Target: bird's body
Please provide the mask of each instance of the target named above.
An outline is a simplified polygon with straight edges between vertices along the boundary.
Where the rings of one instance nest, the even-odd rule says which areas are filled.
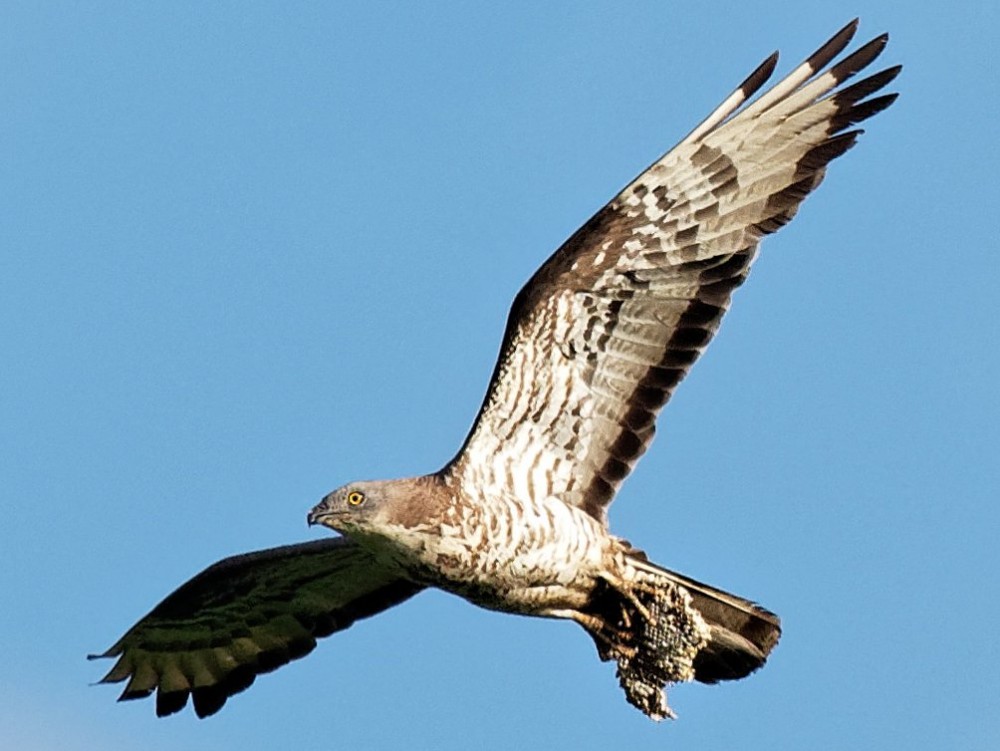
[[[199,716],[215,713],[229,696],[249,686],[257,675],[312,650],[316,639],[401,602],[427,587],[443,589],[490,610],[573,620],[592,636],[602,659],[615,660],[627,699],[652,718],[670,716],[665,685],[690,678],[709,683],[743,677],[763,665],[780,636],[779,618],[756,604],[662,568],[609,530],[606,511],[622,482],[652,441],[657,414],[713,337],[736,289],[746,278],[762,237],[783,226],[823,178],[827,164],[852,146],[860,131],[846,129],[886,108],[896,95],[867,98],[894,78],[900,68],[886,69],[848,87],[839,86],[879,55],[887,40],[881,36],[828,68],[855,33],[852,22],[776,86],[744,106],[774,69],[776,54],[763,63],[707,119],[582,226],[533,276],[514,300],[492,380],[474,426],[456,456],[439,471],[415,478],[351,483],[329,494],[310,512],[309,521],[335,529],[345,537],[264,551],[221,561],[170,595],[103,655],[120,658],[104,681],[130,680],[121,698],[141,698],[157,691],[157,713],[176,713],[192,695]]]
[[[583,607],[607,561],[625,547],[592,518],[552,497],[526,501],[515,496],[481,496],[476,504],[465,503],[438,474],[390,482],[389,492],[406,498],[406,504],[386,503],[392,513],[377,519],[378,533],[347,525],[342,530],[402,577],[443,589],[488,609],[531,615],[547,615],[547,611]],[[364,492],[367,500],[387,491],[387,482],[353,483],[350,488]],[[419,521],[393,512],[411,505],[421,509]],[[315,509],[310,518],[322,523],[323,512]]]

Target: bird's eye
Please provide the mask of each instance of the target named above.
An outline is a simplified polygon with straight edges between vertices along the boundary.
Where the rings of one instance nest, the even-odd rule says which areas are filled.
[[[349,492],[346,497],[347,503],[352,506],[360,506],[365,500],[365,494],[359,491],[355,490]]]

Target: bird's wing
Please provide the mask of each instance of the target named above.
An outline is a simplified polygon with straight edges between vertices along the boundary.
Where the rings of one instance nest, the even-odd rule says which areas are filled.
[[[100,682],[111,683],[129,680],[119,700],[145,698],[157,690],[156,711],[160,717],[182,710],[191,694],[196,714],[202,718],[218,711],[230,696],[250,686],[258,674],[268,672],[313,650],[316,639],[346,628],[359,619],[374,615],[415,595],[423,587],[380,568],[372,556],[347,538],[335,538],[261,551],[224,559],[200,573],[167,597],[106,652],[90,658],[118,657],[116,664]]]
[[[850,148],[861,131],[848,128],[889,106],[896,94],[868,98],[898,75],[899,66],[884,70],[846,88],[840,85],[877,58],[888,40],[884,34],[831,66],[856,31],[856,19],[769,91],[743,107],[775,69],[777,52],[765,61],[694,131],[632,182],[563,244],[518,293],[511,310],[499,358],[478,418],[458,455],[441,472],[446,479],[477,488],[477,493],[500,493],[522,498],[555,496],[605,522],[607,505],[652,439],[655,417],[715,333],[735,288],[745,279],[761,238],[789,221],[807,195],[822,181],[827,163]]]

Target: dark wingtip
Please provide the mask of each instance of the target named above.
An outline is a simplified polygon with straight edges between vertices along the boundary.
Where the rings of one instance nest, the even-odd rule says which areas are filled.
[[[879,55],[884,49],[886,47],[889,40],[889,33],[882,33],[874,38],[860,49],[869,49],[873,59]]]
[[[739,88],[747,98],[751,97],[772,75],[777,65],[779,58],[779,52],[775,51],[767,58],[740,84]]]
[[[199,719],[203,719],[217,713],[226,703],[228,696],[224,689],[218,685],[208,687],[195,689],[192,693],[194,709],[196,714]]]
[[[836,92],[833,96],[833,100],[839,104],[844,103],[849,104],[859,102],[865,97],[882,89],[896,78],[902,70],[902,65],[897,65],[885,69]]]
[[[152,694],[155,688],[145,689],[131,689],[126,688],[118,698],[117,701],[120,702],[132,701],[147,698]]]
[[[807,62],[814,72],[819,70],[843,51],[851,41],[856,34],[860,20],[859,18],[855,18],[839,30],[808,58]]]
[[[845,45],[850,42],[850,41],[856,33],[860,24],[860,17],[857,16],[848,22],[831,38],[831,42],[835,40],[841,42]]]
[[[102,659],[108,659],[120,656],[123,652],[122,640],[120,640],[114,644],[102,653],[91,653],[86,655],[86,659],[90,661]]]
[[[156,703],[156,713],[157,717],[165,717],[176,713],[180,711],[186,706],[190,692],[189,690],[182,690],[167,692],[161,690],[157,692]]]
[[[859,27],[860,21],[860,17],[855,17],[841,28],[832,36],[824,44],[816,54],[820,54],[824,51],[835,49],[834,55],[839,54],[839,51],[848,45],[855,35]]]
[[[808,174],[824,168],[829,162],[845,153],[855,145],[857,139],[864,131],[860,129],[854,129],[832,137],[814,147],[804,154],[797,164],[797,174]]]
[[[888,42],[888,34],[882,34],[868,42],[835,65],[830,71],[835,77],[838,82],[845,81],[859,71],[865,68],[883,52]]]
[[[867,101],[852,108],[847,114],[847,119],[837,118],[837,124],[840,127],[845,127],[862,122],[889,107],[898,97],[898,93],[891,93]]]

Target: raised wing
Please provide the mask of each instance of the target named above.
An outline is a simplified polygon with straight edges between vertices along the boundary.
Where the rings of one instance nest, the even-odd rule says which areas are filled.
[[[715,333],[735,288],[745,279],[761,238],[789,221],[807,195],[821,183],[827,164],[850,148],[861,131],[846,129],[891,105],[896,94],[868,98],[898,75],[898,65],[845,88],[837,88],[878,56],[888,40],[883,34],[831,67],[823,70],[847,46],[857,27],[856,19],[758,100],[740,109],[774,71],[777,53],[764,62],[690,135],[642,174],[576,232],[533,276],[513,302],[497,366],[477,420],[460,453],[441,471],[447,479],[487,492],[527,499],[553,495],[606,522],[606,507],[653,437],[655,417]]]
[[[216,713],[230,696],[249,687],[257,676],[309,653],[316,646],[316,639],[347,628],[359,619],[374,615],[415,595],[423,587],[379,568],[371,555],[346,538],[334,538],[231,557],[210,566],[167,597],[104,653],[90,658],[119,657],[102,684],[129,680],[119,700],[143,699],[157,690],[156,713],[161,717],[182,710],[191,694],[196,714],[201,718]]]

